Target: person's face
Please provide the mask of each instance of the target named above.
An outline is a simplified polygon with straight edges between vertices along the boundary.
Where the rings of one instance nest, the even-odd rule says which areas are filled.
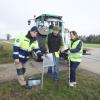
[[[56,35],[60,32],[57,30],[53,30],[53,34]]]
[[[37,37],[37,32],[31,31],[30,33],[32,37]]]
[[[76,38],[73,34],[72,31],[70,34],[70,38],[73,40],[77,39]]]

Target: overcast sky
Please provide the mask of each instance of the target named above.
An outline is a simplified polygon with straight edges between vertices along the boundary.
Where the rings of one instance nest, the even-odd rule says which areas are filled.
[[[34,15],[38,16],[38,15],[47,13],[48,14],[55,14],[63,16],[63,19],[66,23],[66,27],[70,29],[68,30],[75,30],[80,34],[78,35],[85,34],[83,35],[96,34],[100,34],[100,0],[0,0],[0,33],[18,33],[23,32],[29,30],[30,27],[27,24],[27,20],[31,18],[33,18]]]

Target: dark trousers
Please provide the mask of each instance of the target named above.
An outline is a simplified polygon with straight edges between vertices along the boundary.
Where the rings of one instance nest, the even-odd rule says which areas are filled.
[[[80,63],[81,62],[74,62],[70,61],[70,82],[76,82],[76,70],[78,66]]]

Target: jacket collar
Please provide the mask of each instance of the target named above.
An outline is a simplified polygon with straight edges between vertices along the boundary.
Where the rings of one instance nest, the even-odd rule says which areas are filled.
[[[30,31],[28,31],[27,35],[26,33],[26,38],[27,38],[32,41],[36,41],[37,38],[36,37],[32,37],[30,33]]]

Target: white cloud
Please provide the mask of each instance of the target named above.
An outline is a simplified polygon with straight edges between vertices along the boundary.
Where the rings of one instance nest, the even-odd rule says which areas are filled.
[[[30,28],[27,24],[27,20],[31,18],[35,15],[39,16],[38,15],[46,13],[58,15],[62,15],[65,22],[66,22],[66,26],[71,30],[73,29],[77,31],[81,34],[82,33],[87,34],[96,33],[94,34],[99,34],[100,30],[99,26],[100,20],[100,13],[99,9],[100,9],[99,3],[100,5],[100,0],[2,0],[0,3],[0,33],[13,32],[18,33],[29,29]]]

